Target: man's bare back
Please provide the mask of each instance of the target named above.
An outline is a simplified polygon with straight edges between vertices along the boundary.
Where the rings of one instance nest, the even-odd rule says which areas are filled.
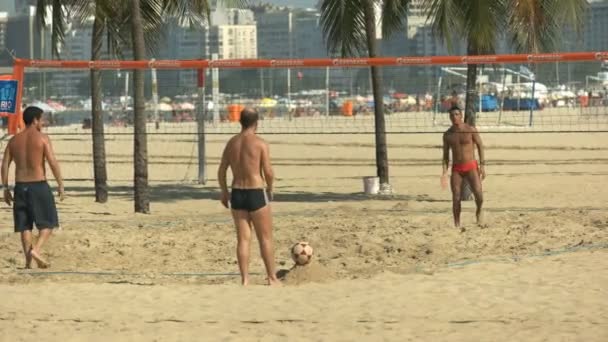
[[[9,142],[8,147],[15,163],[15,180],[18,182],[33,182],[46,180],[45,161],[45,156],[49,153],[45,153],[50,143],[47,136],[39,131],[30,129],[22,131],[13,137]]]
[[[233,137],[228,143],[226,147],[226,152],[228,159],[229,166],[233,175],[232,188],[243,189],[264,189],[265,183],[262,172],[268,164],[268,146],[261,138],[249,132],[242,132]]]

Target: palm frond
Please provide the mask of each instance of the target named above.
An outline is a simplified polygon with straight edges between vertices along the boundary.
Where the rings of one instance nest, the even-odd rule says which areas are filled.
[[[407,28],[405,26],[407,21],[408,7],[412,0],[383,0],[382,17],[382,29],[383,37],[389,37],[395,32],[405,29]]]
[[[542,50],[540,46],[551,45],[554,38],[544,33],[544,31],[551,24],[551,18],[548,18],[542,8],[542,4],[538,1],[534,0],[523,0],[521,1],[512,1],[510,10],[508,14],[508,26],[512,36],[512,45],[518,50],[528,50],[528,52],[538,52]]]
[[[115,58],[122,59],[125,57],[123,52],[129,45],[129,41],[126,37],[125,31],[117,31],[115,25],[106,25],[106,39],[107,51],[111,59]]]
[[[47,6],[51,6],[52,4],[52,0],[37,0],[36,5],[36,22],[39,28],[46,26],[47,22],[47,14],[46,10]]]
[[[163,0],[146,0],[144,1],[140,1],[141,7],[140,7],[142,19],[144,27],[149,26],[158,26],[162,25],[163,21],[163,13],[162,4]]]
[[[498,35],[504,27],[505,19],[505,13],[507,13],[506,4],[505,0],[464,0],[459,2],[462,9],[463,31],[468,43],[469,49],[469,53],[482,54],[494,53]]]
[[[586,0],[546,0],[545,6],[549,16],[554,16],[555,20],[560,21],[569,25],[576,31],[581,31],[584,25],[586,11],[588,10],[589,4]]]
[[[458,38],[459,39],[465,38],[463,28],[464,24],[463,15],[462,0],[424,0],[422,2],[427,18],[427,22],[429,22],[435,35],[436,35],[446,43],[448,50],[452,50],[454,39]]]
[[[340,52],[342,56],[352,56],[366,50],[365,17],[364,0],[322,0],[320,10],[320,21],[327,47],[329,52]]]
[[[162,43],[165,38],[165,31],[163,27],[159,25],[149,24],[144,24],[144,35],[146,50],[149,55],[156,55],[160,48]]]
[[[71,0],[70,5],[68,9],[68,15],[74,20],[79,23],[83,23],[87,22],[89,18],[95,14],[96,9],[97,5],[97,1],[85,0]]]
[[[130,18],[128,2],[124,1],[121,2],[113,0],[96,0],[96,15],[103,17],[106,24],[106,39],[108,52],[111,57],[124,58],[123,50],[130,50],[131,42],[131,33]]]
[[[66,18],[66,12],[63,5],[61,0],[53,0],[52,7],[52,20],[51,37],[52,53],[54,57],[59,57],[60,52],[60,48],[64,41],[65,34]]]
[[[180,18],[190,24],[194,24],[201,25],[207,23],[209,18],[210,18],[211,8],[210,4],[208,0],[162,0],[162,9],[163,13]]]
[[[38,0],[36,4],[36,18],[38,30],[41,31],[47,26],[49,18],[47,18],[47,9],[50,5],[51,11],[51,36],[52,54],[54,57],[58,57],[60,53],[60,48],[64,41],[66,21],[64,6],[66,4],[61,0]]]
[[[565,26],[569,25],[578,32],[582,26],[587,2],[583,0],[509,0],[508,13],[508,27],[511,38],[512,44],[517,51],[535,53],[553,50],[556,47]]]

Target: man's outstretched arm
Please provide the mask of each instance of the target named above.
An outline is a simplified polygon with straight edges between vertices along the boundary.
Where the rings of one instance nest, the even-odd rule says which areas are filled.
[[[270,156],[269,148],[268,144],[264,142],[263,145],[261,157],[262,170],[263,172],[265,181],[267,186],[267,191],[272,201],[273,194],[274,172],[272,168]]]
[[[63,200],[65,195],[64,190],[64,186],[60,168],[59,164],[55,156],[50,139],[47,135],[44,144],[44,154],[58,185],[58,189],[60,198],[60,200]]]
[[[9,206],[12,205],[12,195],[8,186],[8,174],[10,165],[12,161],[12,154],[8,145],[5,150],[1,168],[1,173],[3,192],[4,200]],[[10,141],[9,144],[10,146]]]
[[[444,133],[443,138],[443,149],[442,147],[443,152],[442,161],[442,173],[440,181],[440,184],[443,189],[446,189],[448,186],[448,178],[449,156],[449,145],[447,139],[447,133]]]
[[[449,145],[447,140],[447,136],[445,133],[443,136],[443,146],[442,151],[443,149],[442,164],[442,175],[446,175],[448,171],[449,163]]]
[[[227,170],[229,166],[228,145],[227,145],[224,150],[222,157],[221,162],[218,169],[218,180],[221,192],[221,201],[224,206],[228,209],[228,197],[227,174]]]
[[[483,143],[479,133],[476,128],[472,127],[473,131],[473,140],[477,147],[480,165],[479,168],[481,178],[484,179],[485,177],[485,153]]]

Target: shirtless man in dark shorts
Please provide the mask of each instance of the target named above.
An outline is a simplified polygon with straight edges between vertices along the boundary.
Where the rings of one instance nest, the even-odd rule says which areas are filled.
[[[25,258],[25,268],[31,268],[32,259],[36,262],[39,268],[46,268],[51,265],[41,257],[41,248],[51,235],[52,229],[59,226],[58,217],[54,199],[51,189],[46,180],[45,160],[48,163],[57,182],[60,199],[64,200],[64,189],[59,165],[55,157],[49,137],[41,132],[42,124],[42,109],[35,107],[27,107],[22,115],[26,128],[10,140],[4,153],[1,171],[2,182],[5,202],[9,205],[13,205],[14,227],[16,232],[20,232]],[[15,161],[15,177],[14,198],[8,186],[8,171],[12,161]],[[32,231],[34,223],[39,231],[39,236],[35,245],[32,244]]]
[[[482,225],[482,206],[483,202],[482,185],[482,181],[485,177],[485,159],[482,141],[476,128],[465,123],[464,124],[462,112],[459,107],[453,105],[448,112],[452,125],[443,135],[443,173],[441,179],[442,187],[446,188],[448,183],[448,170],[450,155],[449,151],[452,150],[453,163],[450,183],[452,192],[454,223],[456,227],[460,227],[461,199],[461,189],[464,178],[470,185],[475,198],[477,223]],[[479,158],[479,165],[475,157],[475,146],[477,147]]]
[[[242,279],[242,285],[249,285],[249,255],[252,225],[255,229],[266,271],[269,285],[280,285],[275,270],[271,211],[269,202],[272,198],[274,177],[267,143],[256,135],[258,113],[252,109],[246,108],[241,113],[240,121],[242,128],[241,132],[230,139],[224,150],[218,173],[218,178],[221,189],[221,201],[224,206],[231,209],[237,232],[237,258]],[[226,176],[228,167],[232,170],[233,177],[231,193],[229,193]]]

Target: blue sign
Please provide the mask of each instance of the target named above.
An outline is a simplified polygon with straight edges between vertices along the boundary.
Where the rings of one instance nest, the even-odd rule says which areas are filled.
[[[0,80],[0,113],[4,113],[15,114],[17,98],[18,81],[14,80]]]

